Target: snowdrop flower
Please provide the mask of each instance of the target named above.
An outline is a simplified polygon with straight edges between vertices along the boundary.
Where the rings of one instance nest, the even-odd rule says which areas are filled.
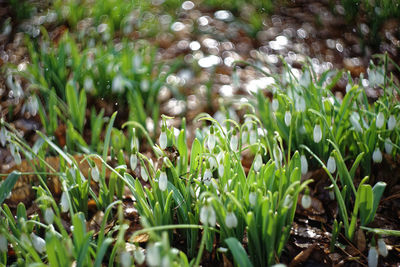
[[[251,206],[255,206],[257,198],[256,192],[253,192],[253,191],[249,193],[249,202]]]
[[[147,265],[152,266],[160,266],[161,262],[161,257],[160,253],[159,244],[151,244],[147,246],[147,248],[146,253],[147,251],[146,259]]]
[[[112,92],[116,93],[120,93],[124,91],[124,87],[125,83],[124,78],[120,75],[116,75],[118,76],[115,76],[112,82]]]
[[[332,156],[331,155],[328,159],[327,164],[327,168],[329,172],[333,174],[336,170],[336,162],[334,157]]]
[[[301,172],[304,176],[308,171],[308,163],[305,155],[303,155],[300,157],[301,167]]]
[[[69,208],[70,208],[69,205],[68,199],[67,197],[67,193],[65,192],[63,192],[61,196],[61,203],[60,201],[61,211],[64,212],[68,212]]]
[[[163,170],[160,174],[159,181],[159,188],[161,191],[165,191],[167,188],[168,179],[166,174]]]
[[[210,169],[208,168],[207,168],[204,173],[203,179],[204,183],[208,186],[212,177],[212,173]]]
[[[46,244],[44,239],[38,236],[33,233],[31,233],[31,237],[33,246],[37,252],[41,254],[42,253],[44,252],[46,248]]]
[[[138,161],[137,155],[135,154],[131,154],[130,157],[130,166],[132,171],[134,171],[136,169]]]
[[[261,167],[263,162],[262,163],[262,159],[261,154],[258,153],[255,157],[254,164],[254,169],[257,173],[259,171]]]
[[[237,227],[238,221],[234,213],[233,212],[229,212],[226,214],[225,223],[228,228],[233,228]]]
[[[329,197],[332,201],[333,200],[335,199],[335,194],[334,190],[330,190],[328,191]]]
[[[222,161],[219,165],[218,169],[218,173],[219,177],[223,177],[224,173],[224,164],[223,166]]]
[[[396,124],[396,120],[394,116],[395,115],[390,115],[390,118],[389,116],[387,127],[389,131],[391,131],[395,128]]]
[[[369,250],[368,257],[368,267],[377,267],[378,265],[378,256],[379,256],[376,248],[375,247],[371,247]]]
[[[318,124],[316,125],[315,126],[313,132],[313,139],[315,143],[319,143],[321,141],[322,137],[322,132],[321,128],[319,124]]]
[[[218,164],[217,163],[216,159],[212,156],[211,155],[208,159],[209,165],[210,163],[210,168],[212,169],[216,168]]]
[[[383,256],[384,257],[386,257],[388,254],[388,250],[384,241],[382,238],[379,238],[377,242],[379,254]]]
[[[362,131],[362,130],[361,126],[359,122],[360,118],[359,114],[355,112],[353,112],[349,119],[352,125],[355,130],[356,131],[361,133]]]
[[[126,251],[122,251],[119,256],[120,262],[123,267],[127,267],[131,266],[131,257],[130,253]]]
[[[238,148],[238,137],[236,133],[236,128],[233,132],[233,134],[231,138],[230,144],[230,148],[234,151],[236,151]]]
[[[306,194],[302,196],[301,204],[304,209],[309,209],[311,206],[312,201],[310,196],[308,195],[310,194]]]
[[[167,136],[165,130],[166,129],[163,129],[160,134],[159,138],[159,142],[161,149],[163,149],[164,150],[167,146]]]
[[[379,129],[383,127],[385,118],[383,113],[381,112],[379,112],[376,119],[376,127]]]
[[[279,147],[277,146],[276,145],[273,149],[273,153],[275,161],[276,166],[279,168],[281,166],[282,160],[282,153]]]
[[[305,99],[303,97],[299,97],[297,101],[296,102],[296,110],[300,112],[304,112],[306,108],[306,106]]]
[[[50,225],[51,224],[53,223],[54,219],[54,213],[52,208],[49,207],[45,209],[44,214],[44,219],[46,223]]]
[[[210,225],[208,226],[214,227],[216,223],[216,215],[214,210],[212,206],[206,205],[205,205],[201,208],[200,213],[200,222],[205,225]]]
[[[214,132],[214,128],[215,127],[211,126],[210,131],[210,135],[208,136],[207,145],[210,151],[212,151],[214,149],[216,141],[215,138]]]
[[[253,129],[250,131],[250,134],[249,141],[250,145],[251,145],[255,144],[257,141],[257,131]]]
[[[141,166],[141,175],[142,179],[146,182],[148,181],[148,174],[145,167],[143,166]]]
[[[145,260],[145,256],[142,250],[139,248],[140,249],[136,249],[133,253],[135,261],[135,263],[137,263],[139,265],[143,264],[144,260]]]
[[[290,111],[286,111],[285,114],[284,119],[286,126],[288,126],[289,128],[291,121],[291,116],[292,118],[291,113]]]
[[[3,252],[4,253],[8,251],[8,242],[4,235],[0,234],[0,252]]]
[[[379,148],[376,148],[373,153],[372,156],[373,162],[377,163],[381,163],[382,161],[382,154]]]
[[[98,169],[96,165],[93,169],[92,167],[91,173],[92,179],[96,182],[100,181],[99,180],[99,176],[100,174]]]
[[[291,208],[293,204],[293,197],[290,195],[286,195],[285,200],[284,198],[284,203],[283,205],[289,208]]]
[[[279,101],[277,99],[273,99],[272,102],[272,109],[275,113],[278,109],[279,107]]]
[[[7,139],[7,132],[4,126],[2,128],[1,126],[0,133],[0,144],[4,147],[6,143]]]
[[[391,141],[390,138],[386,138],[384,145],[385,149],[385,151],[387,154],[391,154],[392,152],[393,146]]]

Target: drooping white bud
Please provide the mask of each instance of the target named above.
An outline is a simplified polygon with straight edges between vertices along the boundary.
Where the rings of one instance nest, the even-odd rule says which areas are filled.
[[[352,125],[355,130],[356,131],[361,133],[362,132],[362,128],[359,121],[360,119],[360,117],[358,113],[354,112],[353,112],[349,119]]]
[[[222,177],[224,174],[224,166],[221,162],[220,165],[218,167],[218,173],[219,177]]]
[[[372,158],[373,162],[377,163],[381,163],[382,161],[382,154],[379,148],[376,148],[373,153],[372,156]]]
[[[249,195],[249,202],[251,206],[255,206],[257,198],[257,196],[255,192],[250,192]]]
[[[92,167],[91,173],[92,179],[96,182],[100,181],[99,180],[99,178],[100,174],[98,169],[96,165],[93,169]]]
[[[44,219],[46,223],[50,225],[51,224],[53,223],[54,219],[54,213],[52,208],[49,207],[45,209],[44,214]]]
[[[31,237],[33,246],[37,252],[41,254],[42,253],[44,252],[46,248],[46,244],[44,239],[38,236],[33,233],[31,233]]]
[[[167,188],[168,179],[166,174],[164,171],[160,173],[159,182],[159,188],[161,191],[165,191]]]
[[[131,265],[131,256],[129,252],[127,251],[122,251],[119,256],[119,258],[120,262],[123,267],[130,267]]]
[[[68,199],[67,197],[67,193],[65,192],[63,192],[61,196],[60,207],[61,205],[61,211],[64,212],[68,212],[69,208],[70,208],[69,205]]]
[[[217,165],[218,165],[216,160],[215,157],[211,156],[208,158],[208,161],[210,165],[210,169],[213,169],[217,167]]]
[[[148,174],[145,167],[143,166],[141,166],[141,175],[142,179],[146,182],[148,181]]]
[[[334,157],[332,156],[331,155],[328,159],[327,164],[327,168],[329,172],[333,174],[336,170],[336,162]]]
[[[254,162],[254,169],[257,173],[259,171],[261,167],[263,162],[262,163],[262,159],[261,154],[257,154],[255,157]]]
[[[140,265],[144,262],[145,258],[145,256],[143,252],[139,247],[138,249],[136,249],[133,253],[135,261],[138,265]]]
[[[210,181],[212,177],[212,173],[210,169],[208,168],[207,168],[204,173],[203,180],[204,181],[210,182],[208,181]]]
[[[286,111],[285,114],[284,119],[286,126],[288,126],[289,128],[291,121],[291,117],[292,119],[291,113],[290,111]]]
[[[230,147],[233,151],[236,151],[238,148],[238,139],[237,135],[233,135],[231,138]]]
[[[312,201],[310,196],[307,194],[306,194],[302,196],[301,204],[304,209],[309,209],[311,206]]]
[[[368,257],[368,267],[377,267],[378,265],[378,258],[379,256],[376,248],[375,247],[371,247],[369,250]]]
[[[205,205],[201,208],[200,213],[200,222],[205,225],[207,224],[212,227],[215,226],[216,222],[216,215],[214,210],[212,206]]]
[[[233,228],[237,227],[238,221],[234,213],[233,212],[229,212],[226,214],[225,223],[228,228]]]
[[[308,163],[305,155],[303,155],[300,157],[301,167],[301,172],[304,176],[308,171]]]
[[[165,131],[162,131],[160,134],[159,138],[159,142],[161,149],[165,149],[167,146],[167,136]]]
[[[322,132],[321,128],[319,124],[318,124],[316,125],[315,126],[313,132],[313,139],[315,143],[319,143],[321,141],[322,137]]]
[[[132,171],[134,171],[136,169],[138,161],[137,155],[135,154],[131,154],[130,157],[130,166]]]
[[[394,115],[390,115],[388,121],[387,127],[389,131],[392,131],[395,127],[397,122],[396,121],[396,117],[395,119]]]
[[[210,151],[212,151],[214,149],[216,141],[215,139],[215,135],[214,134],[210,134],[207,141],[207,145]]]
[[[161,258],[159,245],[155,244],[151,244],[147,246],[146,253],[147,251],[146,259],[147,265],[152,266],[160,266],[161,262]]]
[[[4,253],[8,251],[8,242],[5,236],[1,234],[0,235],[0,252]]]
[[[1,127],[0,132],[0,144],[4,147],[6,143],[7,137],[7,133],[5,127]]]
[[[250,145],[252,145],[256,143],[257,141],[257,134],[256,130],[251,130],[250,133],[249,141]]]
[[[388,250],[386,245],[383,239],[381,238],[379,238],[377,242],[379,254],[383,256],[384,257],[386,257],[388,254]]]
[[[379,112],[376,119],[376,127],[379,129],[383,127],[385,121],[384,121],[385,119],[384,114],[381,112]]]
[[[277,99],[273,99],[272,102],[272,109],[275,113],[278,109],[279,107],[279,101]]]
[[[392,152],[393,146],[391,141],[390,138],[386,138],[384,145],[385,149],[385,151],[387,154],[391,154]]]
[[[293,197],[290,195],[286,195],[285,200],[284,198],[284,203],[283,205],[289,208],[291,208],[293,204]]]
[[[275,146],[273,149],[273,153],[275,161],[276,166],[279,168],[281,166],[283,157],[282,156],[282,152],[278,146]]]

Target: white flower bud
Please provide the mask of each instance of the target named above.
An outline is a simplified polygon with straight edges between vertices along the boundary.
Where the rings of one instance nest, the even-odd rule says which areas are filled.
[[[5,127],[1,127],[0,132],[0,144],[4,147],[6,143],[7,139],[7,133]]]
[[[217,165],[216,159],[212,156],[211,155],[208,159],[208,161],[210,165],[210,169],[212,169],[216,168],[218,164]]]
[[[390,115],[390,118],[389,116],[387,127],[389,131],[392,131],[395,127],[397,122],[396,121],[396,117],[395,119],[394,115]]]
[[[168,179],[166,174],[164,171],[160,173],[159,182],[159,188],[161,191],[165,191],[167,188]]]
[[[371,247],[369,250],[368,257],[368,267],[377,267],[378,265],[378,256],[379,256],[376,248],[375,247]]]
[[[0,252],[4,253],[8,251],[8,242],[5,236],[1,234],[0,235]]]
[[[137,155],[135,154],[131,154],[130,157],[130,166],[132,171],[134,171],[136,169],[138,161]]]
[[[279,147],[277,146],[276,145],[273,149],[273,153],[275,161],[276,166],[279,168],[281,166],[282,160],[282,153]]]
[[[256,143],[257,141],[257,132],[255,130],[251,130],[250,133],[249,141],[250,145],[252,145]]]
[[[49,207],[45,209],[44,214],[44,219],[46,223],[50,225],[51,224],[52,224],[54,220],[54,216],[55,216],[52,208]]]
[[[377,242],[379,254],[383,256],[384,257],[386,257],[388,254],[388,250],[386,245],[383,239],[381,238],[379,238]]]
[[[309,209],[311,206],[312,201],[311,197],[307,194],[302,196],[301,204],[304,209]]]
[[[37,252],[41,254],[42,253],[46,250],[46,244],[44,239],[38,236],[37,236],[33,233],[31,233],[31,237],[33,246]]]
[[[386,138],[384,145],[385,149],[385,151],[387,154],[391,154],[392,152],[393,146],[391,141],[390,138]]]
[[[155,244],[151,244],[147,246],[147,251],[146,249],[147,254],[146,257],[147,265],[152,266],[160,266],[161,262],[161,257],[160,252],[159,245]]]
[[[293,197],[290,195],[286,195],[285,200],[284,198],[284,203],[283,205],[289,208],[291,208],[293,204]]]
[[[278,109],[279,107],[279,101],[277,99],[273,99],[272,102],[272,109],[275,113]]]
[[[233,212],[229,212],[226,214],[225,223],[228,228],[233,228],[237,227],[238,221],[234,213]]]
[[[328,195],[329,193],[329,197],[332,201],[333,200],[335,199],[335,192],[333,190],[329,190]]]
[[[258,154],[255,156],[254,165],[254,169],[257,173],[260,170],[263,162],[262,163],[262,158],[260,154]]]
[[[123,267],[130,267],[131,265],[131,257],[130,253],[126,251],[122,251],[119,256],[119,258],[120,262]]]
[[[135,261],[138,265],[142,265],[145,259],[145,256],[142,250],[139,248],[140,249],[136,249],[133,253]]]
[[[306,108],[306,103],[304,98],[303,97],[299,97],[299,98],[296,102],[296,107],[297,111],[302,112],[304,112]]]
[[[220,164],[218,168],[218,173],[219,177],[222,177],[224,174],[224,165],[222,164]]]
[[[334,157],[332,156],[331,155],[328,159],[327,164],[327,168],[329,172],[333,174],[336,170],[336,162]]]
[[[99,180],[99,178],[100,174],[98,169],[96,165],[93,169],[92,167],[91,173],[92,179],[96,182],[100,181]]]
[[[300,157],[301,167],[301,172],[304,176],[308,171],[308,163],[306,158],[305,155],[303,155]]]
[[[200,222],[205,225],[207,224],[212,227],[215,226],[216,222],[216,215],[214,209],[210,206],[206,205],[202,207],[200,211]]]
[[[321,128],[319,124],[318,124],[316,125],[315,126],[313,132],[313,139],[315,143],[319,143],[321,141],[322,137],[322,132]]]
[[[68,199],[67,197],[67,193],[65,192],[63,192],[61,196],[60,207],[61,205],[61,211],[64,212],[68,212],[69,208],[70,208],[69,205]]]
[[[249,202],[251,206],[255,206],[257,198],[257,196],[256,192],[250,192],[249,195]]]
[[[206,184],[207,185],[210,181],[212,177],[212,173],[210,169],[208,168],[207,168],[204,173],[203,180]]]
[[[230,147],[233,151],[236,151],[238,148],[238,139],[237,135],[233,135],[231,138]]]
[[[362,128],[359,121],[360,119],[360,117],[358,113],[355,112],[354,111],[350,117],[350,121],[352,125],[356,132],[360,132],[360,133],[362,132]]]
[[[212,151],[214,149],[216,141],[215,135],[214,134],[210,134],[207,141],[207,145],[210,151]]]
[[[385,121],[384,121],[385,119],[384,114],[381,112],[379,112],[376,119],[376,127],[379,129],[383,127]]]
[[[382,154],[379,148],[376,148],[373,153],[372,156],[372,158],[373,162],[377,163],[381,163],[382,161]]]
[[[146,182],[148,181],[148,174],[145,167],[143,166],[141,166],[141,175],[142,179]]]
[[[290,111],[286,111],[285,114],[284,119],[286,126],[288,126],[289,128],[291,121],[291,116],[292,118]]]
[[[167,136],[165,131],[162,131],[160,134],[159,138],[159,142],[161,149],[165,149],[167,146]]]

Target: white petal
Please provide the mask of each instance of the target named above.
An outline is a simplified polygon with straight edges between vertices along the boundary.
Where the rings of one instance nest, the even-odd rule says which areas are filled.
[[[204,173],[203,180],[206,181],[211,179],[212,177],[212,173],[210,169],[206,169]]]
[[[277,99],[273,99],[272,104],[272,109],[273,111],[277,111],[279,107],[279,101]]]
[[[251,206],[255,206],[257,198],[257,196],[255,192],[250,192],[249,197],[249,202]]]
[[[134,171],[136,169],[138,161],[137,155],[135,154],[131,154],[130,159],[130,166],[132,171]]]
[[[381,238],[379,238],[377,242],[379,254],[383,256],[384,257],[386,257],[388,254],[388,250],[386,245],[383,239]]]
[[[216,214],[212,206],[209,206],[208,209],[209,209],[209,213],[208,222],[211,227],[214,227],[216,224]]]
[[[319,124],[318,124],[316,125],[315,125],[313,133],[313,139],[315,143],[319,143],[321,141],[322,137],[322,132],[321,128]]]
[[[391,154],[392,152],[393,146],[391,141],[388,137],[385,141],[384,145],[385,149],[385,151],[387,154]]]
[[[301,172],[304,176],[308,171],[308,163],[306,158],[305,155],[303,155],[300,157],[301,163]]]
[[[144,262],[145,258],[145,256],[142,250],[139,248],[140,249],[136,249],[133,254],[134,254],[135,264],[136,262],[139,266],[140,265]]]
[[[257,173],[259,171],[261,167],[263,162],[262,163],[262,158],[260,154],[257,154],[254,161],[254,169]]]
[[[91,173],[92,179],[96,182],[100,181],[99,180],[99,178],[100,174],[98,169],[96,165],[93,169],[92,167]]]
[[[48,209],[47,207],[44,213],[44,219],[47,224],[52,224],[54,220],[54,213],[52,208],[48,207]]]
[[[334,157],[330,156],[328,159],[327,166],[327,168],[330,173],[334,173],[336,170],[336,162]]]
[[[147,246],[147,251],[146,249],[147,254],[146,256],[147,264],[150,266],[160,266],[161,260],[161,258],[159,246],[158,246],[155,244],[151,244]]]
[[[381,163],[382,161],[382,154],[379,148],[375,149],[375,150],[372,155],[373,162],[377,163]]]
[[[39,237],[32,233],[31,236],[33,246],[38,253],[43,253],[45,251],[46,247],[45,247],[46,245],[45,240],[43,238]]]
[[[389,119],[388,120],[388,124],[387,126],[389,131],[391,131],[395,128],[396,124],[396,117],[395,119],[394,115],[390,115]]]
[[[219,177],[222,177],[224,174],[224,165],[222,164],[220,164],[218,168],[218,173]]]
[[[250,132],[250,136],[249,141],[250,145],[252,145],[256,143],[257,141],[257,132],[255,130],[251,130]]]
[[[291,115],[290,111],[286,111],[285,114],[284,119],[286,126],[288,126],[289,128],[291,121]]]
[[[161,191],[165,191],[167,188],[168,179],[166,174],[165,172],[161,172],[159,179],[159,188]]]
[[[165,149],[167,146],[167,136],[165,131],[162,131],[159,138],[159,142],[161,149]]]
[[[228,212],[225,219],[225,223],[228,228],[233,228],[237,227],[238,222],[236,217],[234,213],[232,212]]]
[[[307,194],[302,196],[301,204],[304,209],[307,209],[311,207],[311,201],[312,203],[311,197]]]
[[[375,247],[371,247],[369,250],[368,257],[368,267],[377,267],[378,265],[378,256],[379,256],[376,248]]]
[[[215,135],[214,134],[210,134],[207,141],[207,145],[210,151],[212,151],[214,149],[216,141],[215,139]]]
[[[130,267],[131,265],[131,257],[130,253],[126,251],[122,251],[119,256],[120,256],[120,262],[123,267]]]
[[[69,204],[66,192],[63,192],[61,196],[61,203],[60,201],[61,211],[64,212],[68,212],[69,208]]]
[[[376,127],[379,129],[383,127],[385,118],[383,113],[381,112],[379,112],[376,119]]]
[[[230,144],[230,148],[234,151],[236,151],[238,148],[238,138],[235,134],[234,136],[232,136]]]
[[[148,175],[146,170],[145,167],[141,166],[141,175],[142,179],[146,182],[148,181]]]

